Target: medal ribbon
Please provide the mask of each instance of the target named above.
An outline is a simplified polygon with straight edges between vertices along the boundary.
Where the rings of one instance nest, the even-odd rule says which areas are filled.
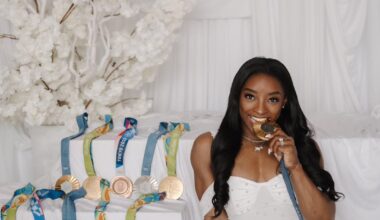
[[[101,199],[95,209],[95,219],[98,220],[106,220],[105,209],[106,211],[107,206],[110,202],[110,182],[107,180],[103,178],[102,178],[100,182],[101,192]]]
[[[179,144],[179,140],[182,135],[183,135],[184,131],[189,131],[190,127],[188,123],[172,123],[170,128],[168,129],[171,130],[174,125],[174,130],[170,131],[168,135],[164,137],[164,141],[165,149],[167,154],[166,159],[167,168],[168,176],[176,176],[176,158]]]
[[[25,203],[32,195],[35,189],[35,187],[30,183],[27,184],[27,185],[15,191],[12,198],[1,208],[1,220],[15,220],[16,218],[16,214],[18,207]]]
[[[142,167],[141,174],[141,176],[150,176],[151,172],[151,166],[154,154],[158,139],[163,135],[165,135],[169,132],[168,127],[168,123],[164,122],[160,122],[158,130],[150,134],[148,137],[147,143],[145,149]]]
[[[108,132],[113,129],[113,123],[112,119],[110,115],[106,115],[105,118],[105,125],[102,126],[97,128],[91,132],[85,135],[83,144],[84,148],[83,152],[84,154],[84,163],[86,171],[86,173],[90,176],[96,176],[96,173],[94,169],[92,154],[92,140],[98,137],[107,133]]]
[[[63,176],[67,175],[71,175],[70,163],[69,156],[70,158],[69,151],[69,141],[82,135],[83,135],[88,127],[88,113],[84,113],[76,117],[77,124],[79,128],[79,132],[76,134],[65,138],[61,140],[61,160],[62,174]],[[80,189],[72,191],[67,194],[63,197],[64,199],[62,209],[62,220],[76,220],[76,210],[74,200],[81,198],[86,195],[85,189],[81,188]],[[42,212],[42,207],[39,202],[41,210]],[[32,214],[36,217],[35,213]],[[32,210],[33,212],[33,207]]]
[[[117,175],[121,175],[123,176],[125,175],[124,164],[124,157],[125,151],[127,147],[128,141],[134,137],[137,133],[137,120],[133,118],[127,117],[129,118],[125,118],[124,123],[126,130],[125,130],[118,135],[122,135],[120,139],[119,139],[116,156],[116,169]]]
[[[280,169],[289,195],[294,208],[297,214],[299,220],[303,220],[303,217],[298,204],[297,200],[295,196],[295,192],[294,192],[290,178],[289,172],[285,165],[285,163],[283,157],[280,161]]]
[[[137,211],[143,206],[147,204],[164,200],[166,196],[166,194],[165,192],[161,192],[159,193],[153,193],[141,195],[134,203],[133,205],[129,207],[127,212],[126,219],[127,220],[135,220]]]
[[[64,192],[60,190],[46,189],[39,189],[41,190],[36,190],[33,194],[32,198],[31,199],[30,206],[33,216],[35,220],[45,220],[42,203],[42,200],[49,198],[55,200],[55,199],[63,197],[65,193]]]
[[[66,194],[63,204],[62,209],[62,220],[76,220],[76,213],[75,200],[82,198],[86,195],[86,192],[84,188],[82,187],[77,190],[69,192],[71,193]]]
[[[88,115],[87,113],[83,113],[83,114],[76,117],[77,124],[79,128],[79,132],[76,134],[65,138],[61,140],[61,159],[62,175],[71,175],[70,165],[69,156],[69,141],[80,136],[84,134],[86,129],[87,129],[88,125],[87,126]]]

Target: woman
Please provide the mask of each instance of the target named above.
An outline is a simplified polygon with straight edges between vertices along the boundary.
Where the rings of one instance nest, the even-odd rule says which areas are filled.
[[[283,179],[279,171],[279,161],[283,158],[286,167],[290,174],[293,187],[303,217],[308,220],[327,220],[334,219],[335,211],[335,202],[342,196],[334,190],[334,181],[328,172],[323,169],[323,159],[316,143],[312,138],[312,132],[308,127],[306,118],[301,110],[289,72],[283,64],[277,60],[257,57],[249,60],[240,68],[233,81],[230,92],[227,110],[219,129],[214,139],[210,132],[202,134],[195,140],[191,155],[191,160],[194,171],[196,190],[198,197],[201,201],[201,208],[205,219],[297,219],[296,211],[293,207]],[[255,123],[259,123],[265,120],[275,122],[280,126],[271,134],[266,137],[270,140],[264,142],[255,135],[252,128]]]

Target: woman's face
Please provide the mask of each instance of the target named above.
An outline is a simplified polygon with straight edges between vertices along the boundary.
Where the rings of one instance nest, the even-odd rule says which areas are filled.
[[[250,137],[254,137],[253,130],[253,124],[261,120],[276,121],[280,115],[282,107],[286,102],[285,95],[282,87],[279,81],[275,78],[269,75],[260,73],[251,76],[246,82],[241,91],[240,98],[240,116],[243,122],[243,134]]]

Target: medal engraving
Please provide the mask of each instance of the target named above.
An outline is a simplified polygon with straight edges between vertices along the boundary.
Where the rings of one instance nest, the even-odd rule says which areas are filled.
[[[111,188],[112,192],[116,194],[127,198],[131,196],[133,188],[133,184],[131,180],[127,177],[123,176],[118,176],[112,179]]]

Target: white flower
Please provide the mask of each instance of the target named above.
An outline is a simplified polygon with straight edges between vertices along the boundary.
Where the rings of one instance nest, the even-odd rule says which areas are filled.
[[[103,79],[98,79],[90,84],[89,86],[84,88],[84,93],[87,98],[91,99],[96,98],[96,97],[102,95],[100,94],[104,92],[105,88],[106,90],[107,82]]]
[[[105,114],[112,114],[116,116],[135,115],[145,114],[152,107],[152,100],[147,100],[145,93],[140,93],[143,85],[154,80],[156,73],[156,67],[166,60],[171,50],[176,36],[176,32],[182,23],[184,16],[192,6],[193,0],[99,0],[95,1],[87,0],[54,0],[51,6],[46,8],[45,13],[37,13],[31,8],[33,2],[22,0],[0,0],[0,17],[10,21],[14,35],[19,39],[15,42],[14,67],[0,68],[0,117],[14,120],[23,121],[31,125],[48,124],[63,124],[76,129],[75,116],[86,111],[90,114],[90,119],[95,121]],[[124,23],[116,28],[112,28],[113,21]],[[126,94],[138,94],[137,98],[132,95],[126,99]]]

